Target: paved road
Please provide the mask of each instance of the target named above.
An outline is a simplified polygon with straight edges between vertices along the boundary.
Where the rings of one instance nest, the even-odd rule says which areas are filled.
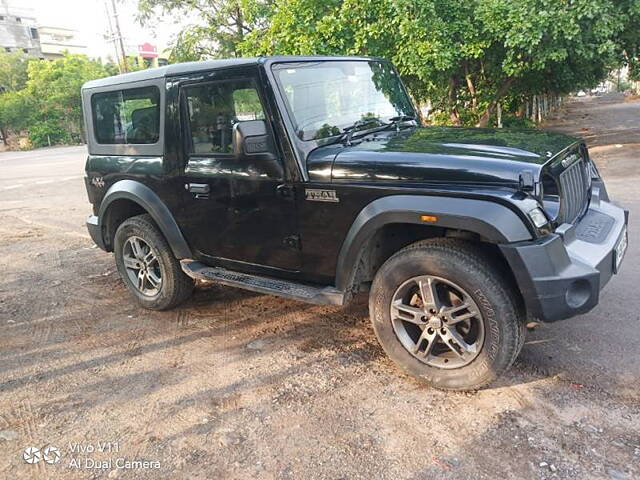
[[[83,177],[87,151],[86,146],[45,148],[32,151],[14,152],[0,152],[0,213],[19,217],[26,222],[48,225],[66,232],[71,235],[88,237],[84,228],[84,221],[91,209],[87,202]]]
[[[83,226],[89,210],[82,178],[85,148],[75,147],[0,154],[0,474],[0,478],[130,478],[129,471],[77,470],[68,463],[73,458],[105,459],[106,454],[82,455],[69,451],[70,442],[119,441],[119,456],[161,461],[160,470],[135,470],[136,478],[377,478],[402,479],[445,478],[640,479],[640,364],[639,229],[640,199],[637,194],[640,102],[624,102],[617,96],[570,103],[567,114],[549,127],[585,136],[608,184],[611,196],[631,209],[630,246],[622,273],[607,286],[599,306],[590,313],[568,321],[543,326],[530,334],[517,364],[495,386],[472,394],[447,393],[423,387],[400,373],[377,346],[363,300],[347,308],[314,306],[224,287],[200,286],[191,301],[171,312],[148,312],[132,304],[115,271],[112,257],[94,248]],[[27,465],[21,457],[25,446],[61,446],[64,460],[58,465]]]
[[[599,386],[603,389],[637,395],[640,376],[640,301],[638,290],[640,283],[640,198],[638,194],[640,182],[640,131],[638,120],[640,116],[640,102],[623,102],[617,94],[576,101],[570,104],[565,117],[549,124],[548,128],[586,138],[590,148],[590,154],[595,159],[606,182],[610,197],[630,210],[629,247],[621,273],[612,279],[602,293],[601,302],[592,312],[570,320],[544,326],[531,335],[522,356],[523,361],[534,362],[538,367],[559,373],[572,381]]]
[[[84,165],[87,153],[86,146],[76,146],[72,147],[61,147],[40,149],[32,151],[12,152],[6,152],[0,153],[0,192],[19,189],[28,191],[41,185],[57,184],[82,178]]]

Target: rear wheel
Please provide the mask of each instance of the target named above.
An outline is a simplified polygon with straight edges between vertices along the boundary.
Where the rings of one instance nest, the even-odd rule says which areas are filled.
[[[515,300],[501,275],[471,243],[453,239],[432,239],[414,244],[396,253],[380,268],[374,280],[370,297],[370,313],[376,335],[388,355],[411,375],[437,388],[466,390],[479,388],[491,382],[512,364],[522,347],[525,329]]]
[[[145,308],[156,310],[163,310],[173,308],[187,299],[193,291],[194,281],[183,272],[178,261],[174,256],[167,242],[149,215],[145,214],[129,218],[120,225],[116,232],[114,242],[114,250],[117,268],[125,284],[139,304]]]

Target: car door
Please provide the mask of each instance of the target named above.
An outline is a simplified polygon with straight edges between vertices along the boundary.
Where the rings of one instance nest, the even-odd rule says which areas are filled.
[[[242,265],[251,264],[295,271],[300,267],[300,251],[297,238],[295,206],[291,188],[287,181],[281,156],[270,162],[240,160],[233,152],[232,134],[235,123],[253,120],[265,120],[272,145],[276,145],[266,111],[257,70],[228,70],[211,81],[193,82],[181,86],[181,99],[182,131],[186,162],[184,170],[184,199],[182,212],[185,234],[191,246],[199,255],[216,263],[237,263],[240,270]]]

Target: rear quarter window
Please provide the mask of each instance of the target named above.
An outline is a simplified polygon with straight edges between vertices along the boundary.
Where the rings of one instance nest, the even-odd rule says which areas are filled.
[[[91,95],[91,105],[93,118],[94,134],[98,144],[152,144],[157,143],[159,138],[160,112],[160,93],[158,88],[154,86],[98,93]]]

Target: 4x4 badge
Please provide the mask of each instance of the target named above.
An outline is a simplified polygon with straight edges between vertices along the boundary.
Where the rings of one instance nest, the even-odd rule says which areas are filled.
[[[335,190],[313,189],[305,189],[305,199],[311,201],[332,202],[336,203],[340,201]]]
[[[105,184],[103,177],[99,176],[98,176],[91,178],[91,184],[98,188],[102,188],[106,185]]]

